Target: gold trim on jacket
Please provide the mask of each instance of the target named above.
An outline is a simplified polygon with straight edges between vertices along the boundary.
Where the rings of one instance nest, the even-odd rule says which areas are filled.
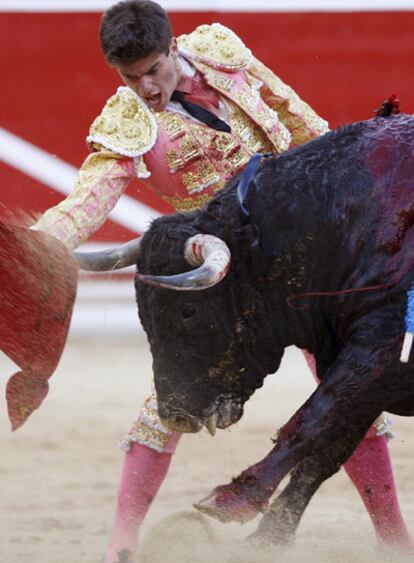
[[[92,123],[87,141],[90,144],[97,143],[123,156],[138,157],[149,151],[155,144],[157,137],[157,122],[153,113],[139,96],[127,87],[123,86],[118,88],[117,93],[108,100],[101,113]]]
[[[180,51],[191,58],[214,68],[228,72],[236,72],[247,68],[251,62],[252,54],[239,37],[230,29],[218,23],[214,23],[211,25],[203,25],[199,26],[191,33],[187,35],[181,35],[177,40]]]

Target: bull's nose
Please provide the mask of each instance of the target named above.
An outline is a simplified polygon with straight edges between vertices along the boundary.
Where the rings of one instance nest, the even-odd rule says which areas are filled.
[[[195,418],[189,415],[180,414],[172,413],[167,413],[165,409],[159,407],[159,412],[161,420],[170,430],[176,431],[182,433],[195,433],[201,430],[203,424]]]

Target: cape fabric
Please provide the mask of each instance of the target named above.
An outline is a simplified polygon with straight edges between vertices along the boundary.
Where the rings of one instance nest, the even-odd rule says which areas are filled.
[[[0,222],[0,348],[21,370],[10,377],[6,389],[8,412],[13,431],[21,426],[35,409],[39,407],[48,392],[48,380],[53,373],[60,359],[67,337],[75,299],[78,276],[78,267],[76,261],[63,244],[49,235]]]

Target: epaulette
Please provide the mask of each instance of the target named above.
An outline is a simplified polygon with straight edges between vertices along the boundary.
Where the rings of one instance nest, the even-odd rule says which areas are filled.
[[[120,86],[117,91],[107,102],[101,113],[92,123],[87,141],[90,144],[98,144],[116,153],[124,156],[137,157],[146,153],[154,146],[157,136],[157,122],[151,111],[145,104],[129,87]]]
[[[190,58],[208,65],[219,70],[230,72],[236,72],[244,69],[248,67],[252,58],[252,53],[235,33],[226,27],[217,23],[210,25],[202,25],[198,27],[191,33],[187,35],[182,35],[177,38],[179,50]]]

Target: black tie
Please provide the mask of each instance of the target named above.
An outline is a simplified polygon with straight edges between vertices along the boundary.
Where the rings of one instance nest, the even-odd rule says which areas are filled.
[[[211,112],[200,105],[192,102],[185,99],[186,93],[175,89],[171,97],[171,100],[179,102],[186,111],[193,117],[209,126],[209,127],[219,131],[230,132],[231,130],[230,126]]]

